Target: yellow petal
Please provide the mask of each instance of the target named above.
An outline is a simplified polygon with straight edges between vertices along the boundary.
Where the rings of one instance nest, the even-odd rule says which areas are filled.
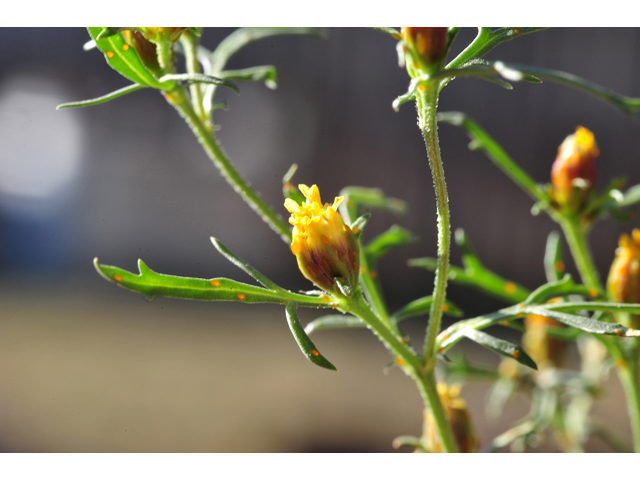
[[[300,207],[297,202],[296,203],[293,199],[287,198],[284,203],[285,208],[291,213],[297,213],[300,211]]]
[[[343,202],[345,197],[343,196],[339,196],[341,197],[336,197],[333,203],[332,207],[336,210],[338,209],[339,205]]]
[[[311,194],[310,189],[307,185],[303,184],[300,184],[298,187],[299,189],[308,200],[311,201]]]

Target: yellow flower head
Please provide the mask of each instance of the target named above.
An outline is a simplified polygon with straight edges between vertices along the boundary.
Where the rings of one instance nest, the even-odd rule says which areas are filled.
[[[559,206],[574,210],[580,207],[595,185],[597,176],[597,169],[595,161],[600,152],[595,141],[594,133],[583,127],[577,127],[575,134],[568,136],[559,147],[557,156],[552,168],[552,180],[554,197]],[[581,179],[584,183],[584,188],[576,189],[576,179]]]
[[[610,300],[614,302],[627,303],[640,303],[640,229],[634,229],[630,237],[627,233],[621,235],[615,257],[611,267],[607,283],[607,289]]]
[[[359,257],[358,243],[354,237],[350,228],[344,222],[337,209],[345,197],[336,197],[332,205],[322,204],[319,189],[315,184],[311,187],[302,184],[298,186],[306,199],[305,203],[301,205],[291,199],[286,199],[284,205],[291,214],[289,221],[293,226],[292,253],[296,255],[299,267],[304,276],[320,288],[331,293],[344,294],[336,284],[335,280],[339,279],[351,289],[355,288],[358,279]]]

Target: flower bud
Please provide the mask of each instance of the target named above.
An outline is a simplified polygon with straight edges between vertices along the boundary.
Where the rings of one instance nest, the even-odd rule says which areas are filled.
[[[522,340],[523,347],[537,365],[539,371],[547,367],[556,367],[560,366],[565,345],[563,341],[552,337],[547,332],[548,328],[553,327],[561,327],[560,323],[550,318],[539,315],[532,314],[525,317],[525,333]]]
[[[437,384],[437,390],[443,405],[447,419],[451,425],[458,450],[461,453],[473,453],[477,451],[479,442],[477,438],[466,406],[466,402],[460,397],[461,388],[459,384],[454,384],[450,386],[441,382]],[[429,452],[441,453],[443,449],[442,443],[432,414],[429,410],[425,412],[425,420],[426,424],[424,441],[426,447]]]
[[[615,258],[611,267],[607,282],[607,290],[609,298],[612,302],[623,303],[640,303],[640,229],[633,229],[631,236],[627,234],[622,234],[619,240],[619,246],[616,250]],[[638,328],[640,323],[638,315],[632,315],[629,327]]]
[[[173,43],[177,41],[185,30],[190,27],[137,27],[144,35],[149,40],[154,43],[170,42]]]
[[[284,205],[291,214],[289,221],[294,227],[291,249],[297,259],[299,267],[304,276],[324,291],[341,296],[349,296],[357,286],[359,271],[359,249],[358,244],[350,228],[344,222],[337,209],[345,197],[336,197],[332,205],[322,204],[318,187],[314,185],[310,188],[305,185],[298,185],[306,200],[304,204],[300,205],[290,198],[286,199]],[[337,280],[346,288],[341,290]]]
[[[414,59],[417,63],[415,67],[426,71],[426,73],[430,73],[438,68],[441,62],[445,60],[447,52],[448,32],[448,27],[402,27],[401,32],[402,39],[405,43]]]
[[[553,187],[553,197],[558,206],[573,211],[578,211],[595,186],[597,175],[597,170],[595,160],[600,153],[595,140],[593,133],[584,127],[578,127],[575,134],[568,136],[559,147],[557,156],[552,168],[551,174]]]
[[[157,56],[156,45],[145,38],[142,33],[132,30],[124,30],[122,34],[127,44],[135,50],[143,64],[153,73],[157,76],[162,75],[162,70],[159,65]]]

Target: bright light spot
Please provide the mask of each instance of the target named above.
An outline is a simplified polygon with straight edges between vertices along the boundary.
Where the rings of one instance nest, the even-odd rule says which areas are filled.
[[[5,207],[31,200],[54,200],[64,194],[64,190],[78,174],[81,158],[81,144],[82,130],[76,114],[65,111],[56,111],[55,107],[65,101],[58,87],[51,80],[29,76],[13,76],[0,86],[0,201]]]

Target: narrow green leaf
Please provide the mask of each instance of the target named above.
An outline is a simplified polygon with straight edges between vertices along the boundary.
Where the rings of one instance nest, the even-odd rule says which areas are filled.
[[[547,80],[566,85],[582,91],[591,95],[617,108],[635,120],[640,122],[640,98],[627,97],[618,93],[572,74],[554,70],[511,64],[503,64],[505,68],[518,71],[524,74],[529,74],[544,80]]]
[[[391,27],[369,27],[371,28],[378,31],[391,35],[394,39],[398,40],[402,39],[399,31]]]
[[[470,381],[468,380],[488,381],[492,382],[498,380],[500,376],[499,372],[494,369],[488,368],[483,366],[473,365],[468,362],[464,355],[457,355],[451,357],[451,362],[439,365],[439,369],[442,370],[445,378],[453,380]]]
[[[256,41],[277,36],[290,35],[302,35],[320,38],[324,38],[326,34],[324,30],[319,28],[299,27],[249,27],[237,29],[228,36],[220,43],[211,56],[212,72],[220,72],[224,67],[230,58],[243,48]]]
[[[425,296],[409,303],[392,316],[398,321],[417,316],[429,314],[431,305],[433,302],[433,296]],[[447,315],[458,317],[462,316],[463,314],[462,310],[450,301],[446,300],[443,312]]]
[[[398,215],[407,213],[408,207],[407,203],[396,198],[386,197],[382,190],[377,188],[371,188],[351,186],[341,189],[340,196],[345,196],[345,200],[340,208],[347,210],[348,218],[355,218],[358,207],[371,208],[376,208],[386,210]]]
[[[316,348],[314,344],[305,332],[305,331],[301,324],[297,314],[297,305],[294,303],[288,303],[286,306],[286,317],[292,333],[302,352],[308,360],[314,364],[327,369],[337,371],[336,367],[323,356]]]
[[[473,341],[495,352],[506,357],[511,358],[522,364],[531,368],[537,370],[536,364],[522,348],[510,342],[496,338],[484,332],[470,329],[466,329],[462,331],[463,335]]]
[[[556,282],[562,279],[565,269],[562,253],[561,236],[557,231],[552,231],[548,236],[545,250],[544,263],[547,280],[549,282]]]
[[[545,304],[544,307],[546,309],[565,312],[586,311],[620,312],[636,314],[640,314],[640,304],[628,304],[605,302],[563,302],[565,303],[549,304]]]
[[[549,197],[536,183],[530,176],[515,163],[502,147],[481,128],[478,124],[463,113],[459,112],[438,113],[438,121],[448,123],[465,129],[476,146],[484,151],[492,162],[536,201],[549,201]]]
[[[467,330],[481,330],[503,322],[506,322],[520,315],[512,308],[510,309],[504,309],[490,314],[484,315],[470,319],[457,322],[441,332],[437,337],[438,351],[443,353],[465,337],[464,332]]]
[[[271,89],[277,88],[277,75],[275,66],[267,65],[269,66],[259,66],[238,70],[226,70],[220,73],[220,77],[226,80],[236,81],[257,82],[264,82],[267,87]]]
[[[260,283],[267,288],[274,291],[279,292],[284,290],[249,264],[238,257],[215,237],[210,237],[210,239],[215,248],[228,260]]]
[[[474,287],[494,297],[504,301],[510,304],[522,302],[528,297],[530,291],[524,287],[500,276],[490,271],[485,268],[472,270],[463,269],[454,265],[450,265],[448,273],[448,279],[453,283]],[[437,259],[433,258],[425,257],[424,258],[410,259],[407,263],[409,267],[423,268],[430,271],[435,271],[437,267]]]
[[[147,87],[142,85],[134,84],[115,91],[103,96],[88,100],[67,103],[59,105],[55,108],[59,110],[67,108],[92,106],[106,102],[127,94]]]
[[[504,42],[509,41],[527,34],[533,33],[542,30],[547,27],[504,27],[493,31],[487,28],[480,28],[476,39],[445,67],[448,69],[457,68],[462,66],[475,59],[480,59],[495,47]]]
[[[285,174],[283,178],[283,195],[285,199],[290,198],[300,205],[304,204],[306,200],[304,196],[299,189],[293,186],[292,180],[298,168],[298,164],[292,164],[288,171]]]
[[[582,285],[575,284],[570,274],[566,274],[561,280],[544,284],[531,293],[528,298],[524,301],[527,304],[541,304],[553,298],[576,294],[582,295],[586,297],[597,298],[603,294]]]
[[[625,327],[621,324],[604,322],[592,319],[587,317],[565,313],[549,309],[544,306],[526,306],[521,309],[522,313],[533,314],[551,318],[566,325],[591,333],[610,335],[631,337],[640,336],[640,330],[636,330]]]
[[[465,232],[461,227],[455,230],[455,241],[462,251],[462,262],[465,268],[474,271],[480,271],[485,269],[475,252]]]
[[[618,202],[618,207],[626,207],[640,203],[640,184],[629,188],[623,195],[622,199]]]
[[[309,335],[314,332],[322,330],[332,329],[355,328],[366,328],[366,324],[358,318],[350,315],[327,315],[319,318],[308,323],[304,331]]]
[[[398,248],[415,244],[419,240],[410,231],[399,226],[394,225],[386,231],[374,238],[369,244],[365,246],[365,254],[369,257],[371,264],[383,256],[392,250]]]
[[[219,86],[225,86],[233,90],[236,94],[240,94],[238,87],[231,82],[220,78],[209,75],[194,73],[183,73],[181,74],[169,74],[162,76],[159,80],[163,85],[169,82],[184,82],[188,84],[195,83],[200,83],[211,84]]]
[[[98,35],[102,32],[105,27],[88,27],[89,34],[96,43],[99,50],[103,52],[106,60],[111,67],[125,77],[137,84],[159,89],[171,90],[175,87],[175,83],[169,82],[162,84],[155,77],[144,65],[138,56],[135,49],[130,47],[125,41],[121,33],[98,39]]]
[[[351,225],[350,227],[352,231],[356,238],[360,238],[364,229],[366,226],[371,216],[371,213],[365,213],[357,218]]]
[[[164,297],[206,301],[234,301],[242,303],[263,303],[286,304],[295,300],[300,306],[313,307],[329,307],[332,306],[321,297],[308,296],[286,291],[280,291],[276,292],[259,287],[238,282],[224,278],[203,279],[166,275],[157,273],[148,268],[140,259],[138,262],[139,274],[132,273],[117,267],[99,264],[96,257],[94,265],[99,274],[108,280],[126,289],[142,294],[148,301],[156,297]]]

